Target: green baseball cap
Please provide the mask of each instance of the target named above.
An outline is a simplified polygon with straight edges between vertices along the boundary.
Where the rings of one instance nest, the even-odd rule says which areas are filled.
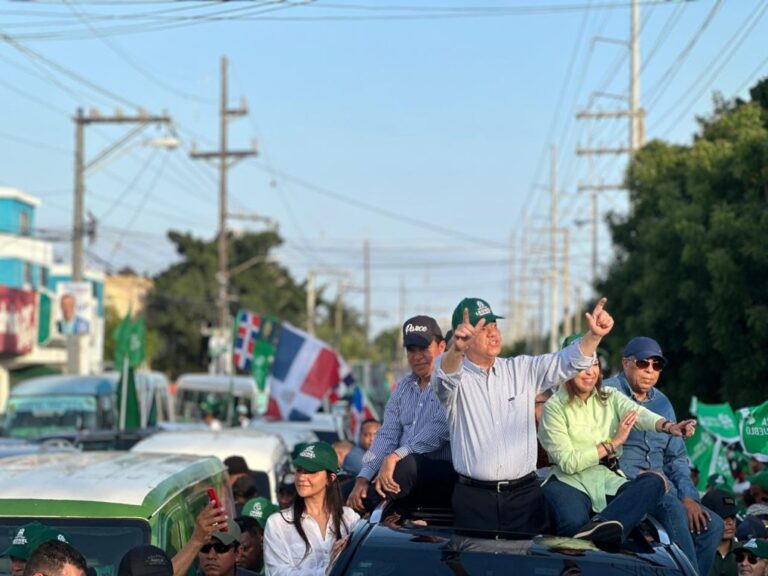
[[[68,542],[67,537],[61,532],[36,521],[25,525],[20,528],[12,540],[11,544],[0,556],[10,556],[24,561],[28,560],[31,555],[39,545],[50,540],[59,540],[64,542]]]
[[[242,534],[240,529],[233,519],[227,519],[227,529],[214,531],[211,533],[211,537],[217,539],[223,544],[229,546],[235,543],[240,543],[242,538]]]
[[[748,476],[746,479],[752,484],[759,486],[765,490],[768,490],[768,471],[763,471],[755,475]]]
[[[581,332],[579,333],[575,333],[568,336],[564,339],[562,344],[561,349],[563,349],[570,345],[574,342],[582,338],[586,333]]]
[[[258,497],[245,502],[240,515],[254,518],[264,530],[266,523],[269,516],[280,509],[266,498],[262,497]]]
[[[750,552],[760,559],[768,559],[768,541],[753,538],[742,545],[739,545],[733,549],[733,552],[740,550],[744,550]]]
[[[338,458],[336,453],[332,446],[326,442],[318,441],[307,445],[293,460],[294,466],[310,472],[316,472],[326,470],[335,473],[339,472]]]
[[[454,311],[452,317],[452,328],[456,329],[463,321],[464,308],[468,310],[470,324],[474,326],[478,323],[480,319],[484,319],[488,323],[496,322],[496,320],[504,317],[493,314],[490,305],[483,299],[472,297],[467,297],[460,302]]]

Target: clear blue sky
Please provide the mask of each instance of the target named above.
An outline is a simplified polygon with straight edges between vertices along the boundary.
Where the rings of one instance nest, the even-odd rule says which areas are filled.
[[[589,217],[588,197],[576,193],[577,184],[587,178],[587,160],[575,157],[576,144],[586,145],[590,123],[573,119],[595,91],[627,95],[629,73],[625,47],[592,39],[597,36],[626,40],[629,30],[629,0],[428,0],[391,3],[375,0],[296,2],[106,1],[5,2],[0,8],[0,102],[4,113],[0,127],[1,185],[16,187],[43,199],[37,224],[51,234],[65,237],[72,222],[73,113],[78,106],[99,108],[105,115],[136,102],[151,112],[168,111],[180,126],[183,148],[172,153],[141,146],[142,137],[122,155],[88,176],[86,206],[99,220],[99,240],[88,249],[116,269],[125,265],[156,274],[176,257],[164,237],[168,229],[186,230],[211,239],[217,226],[216,170],[187,156],[192,133],[203,150],[218,143],[219,58],[229,57],[231,106],[246,96],[251,116],[230,123],[231,148],[246,148],[256,136],[262,155],[231,170],[231,211],[254,212],[276,219],[286,243],[279,256],[301,282],[310,268],[345,269],[354,288],[362,288],[362,243],[366,237],[371,243],[373,331],[402,322],[399,284],[405,284],[404,314],[429,313],[446,322],[455,304],[466,295],[484,296],[499,313],[508,314],[511,265],[519,272],[525,213],[530,227],[527,299],[534,325],[540,304],[538,279],[547,267],[547,237],[536,230],[549,224],[548,146],[559,146],[559,224],[570,226]],[[713,90],[732,98],[767,73],[768,3],[751,0],[644,2],[641,9],[642,103],[647,109],[647,137],[687,142],[696,128],[695,116],[709,112]],[[572,229],[571,280],[588,294],[590,243],[588,226]],[[626,143],[626,121],[592,123],[595,144],[615,146]],[[86,138],[89,159],[120,136],[119,128],[88,127]],[[596,159],[594,178],[609,183],[620,179],[625,157]],[[129,102],[125,104],[85,86],[38,57],[44,57]],[[625,193],[608,191],[600,196],[601,212],[626,210]],[[606,229],[601,232],[600,259],[603,268],[612,258]],[[362,292],[350,289],[347,302],[362,311]],[[608,110],[622,105],[620,101],[599,98],[596,105]],[[67,259],[70,246],[62,241],[55,252]],[[259,229],[258,225],[232,221],[232,227]],[[324,197],[318,188],[350,200]],[[323,275],[320,283],[335,284],[333,276]]]

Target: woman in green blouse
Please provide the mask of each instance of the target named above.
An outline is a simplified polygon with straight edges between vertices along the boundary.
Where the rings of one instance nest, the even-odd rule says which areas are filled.
[[[667,483],[663,475],[653,472],[643,473],[630,482],[618,468],[618,457],[632,427],[642,431],[657,431],[687,437],[693,434],[696,421],[684,421],[676,424],[634,403],[627,397],[611,388],[603,389],[599,364],[596,359],[591,368],[580,372],[560,388],[545,405],[539,430],[539,439],[553,465],[543,487],[550,513],[559,535],[588,539],[606,545],[618,546],[645,515],[657,506],[667,490]]]

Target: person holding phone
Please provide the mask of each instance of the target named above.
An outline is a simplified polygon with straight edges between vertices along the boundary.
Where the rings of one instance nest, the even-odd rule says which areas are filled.
[[[266,576],[322,576],[347,543],[349,534],[360,519],[359,515],[349,507],[344,506],[338,478],[339,468],[338,458],[332,446],[325,442],[319,441],[307,445],[293,460],[296,471],[295,482],[297,494],[292,507],[271,515],[266,524],[264,538],[264,559]]]

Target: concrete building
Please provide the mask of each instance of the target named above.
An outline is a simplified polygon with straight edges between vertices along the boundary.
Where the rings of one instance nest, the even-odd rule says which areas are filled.
[[[104,295],[105,307],[112,308],[117,313],[118,317],[124,317],[130,309],[135,315],[143,310],[146,294],[153,288],[153,281],[148,278],[140,276],[128,274],[116,274],[118,275],[106,276],[104,283]]]
[[[59,300],[71,279],[71,265],[53,264],[53,244],[36,236],[36,210],[42,205],[40,200],[17,189],[0,187],[0,411],[2,413],[9,390],[14,382],[37,372],[43,373],[62,372],[66,370],[66,335],[61,333],[62,312]],[[82,366],[89,372],[101,372],[103,351],[104,275],[99,271],[86,270],[85,276],[88,284],[81,286],[87,294],[79,305],[88,312],[88,331],[76,336],[84,339]]]

